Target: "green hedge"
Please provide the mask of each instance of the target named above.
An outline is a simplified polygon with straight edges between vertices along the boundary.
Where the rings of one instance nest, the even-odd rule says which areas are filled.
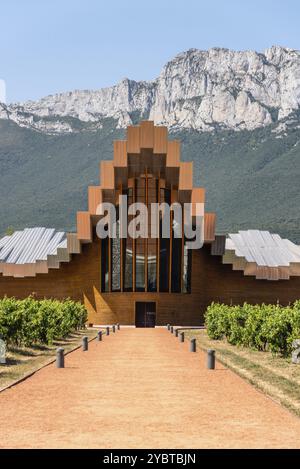
[[[291,354],[293,340],[300,338],[300,299],[293,304],[287,307],[283,307],[279,305],[250,305],[245,303],[241,306],[230,306],[218,303],[212,303],[208,308],[205,314],[205,323],[208,335],[211,339],[220,340],[226,338],[229,343],[233,345],[241,345],[261,351],[269,350],[273,353],[285,356]]]
[[[30,346],[34,344],[50,344],[55,340],[65,337],[71,332],[83,328],[87,320],[87,312],[84,306],[80,303],[67,299],[63,301],[45,299],[43,300],[37,300],[31,297],[21,300],[6,297],[0,300],[0,336],[9,344],[20,346]]]

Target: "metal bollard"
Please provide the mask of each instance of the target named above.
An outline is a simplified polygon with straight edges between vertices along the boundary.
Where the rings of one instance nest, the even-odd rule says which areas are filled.
[[[106,334],[108,337],[110,333],[110,329],[108,325],[106,328]]]
[[[207,352],[207,368],[210,369],[215,369],[215,350],[209,349]]]
[[[191,339],[190,344],[190,352],[196,352],[196,339]]]
[[[173,334],[173,326],[171,326],[170,329],[171,334]]]
[[[84,351],[88,351],[88,337],[86,336],[85,335],[82,339],[82,350]]]
[[[102,331],[98,331],[97,336],[97,341],[102,341]]]
[[[179,332],[177,328],[175,331],[175,337],[178,337],[178,334]]]
[[[196,339],[194,338],[190,340],[190,352],[196,352]]]
[[[183,343],[184,341],[184,332],[180,332],[182,333],[179,333],[179,341]]]
[[[64,349],[60,347],[60,348],[57,349],[56,354],[56,367],[59,368],[64,368]]]
[[[114,324],[112,327],[112,332],[115,333],[116,331],[116,327]]]
[[[170,327],[171,327],[169,323],[167,326],[167,330],[170,331]]]
[[[120,324],[118,322],[117,326],[117,330],[120,330]]]

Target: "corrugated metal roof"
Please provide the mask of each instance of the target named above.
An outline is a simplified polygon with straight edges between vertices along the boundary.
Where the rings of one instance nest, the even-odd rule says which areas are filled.
[[[234,258],[244,259],[245,265],[243,269],[247,276],[250,272],[255,272],[256,277],[261,279],[266,278],[270,280],[287,279],[289,276],[289,270],[292,266],[294,270],[295,264],[300,263],[300,247],[286,239],[282,239],[278,234],[272,234],[267,231],[251,230],[246,231],[239,231],[238,233],[230,234],[226,240],[225,251],[223,258],[223,263],[232,263],[234,267],[238,264]]]
[[[255,262],[258,266],[277,267],[284,267],[289,266],[291,262],[300,262],[300,247],[291,242],[292,241],[282,239],[278,234],[272,234],[266,231],[252,230],[246,231],[239,231],[239,233],[233,234],[229,234],[229,237],[226,241],[225,250],[235,250],[236,256],[245,258],[247,262]]]
[[[50,229],[42,227],[36,227],[34,228],[27,228],[23,231],[18,231],[10,236],[6,236],[0,240],[0,262],[8,264],[16,264],[20,265],[25,264],[32,264],[38,261],[47,260],[47,255],[56,255],[58,247],[67,249],[67,240],[65,232],[55,232],[55,229]]]

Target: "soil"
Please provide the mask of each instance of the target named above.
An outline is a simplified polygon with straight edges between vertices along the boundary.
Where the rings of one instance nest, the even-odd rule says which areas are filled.
[[[206,370],[206,356],[204,352],[190,353],[188,341],[182,344],[164,328],[148,329],[123,328],[115,333],[103,338],[102,342],[91,341],[88,352],[77,350],[66,356],[65,369],[57,369],[54,364],[47,366],[25,381],[0,393],[1,422],[0,429],[0,448],[148,448],[300,448],[300,419],[260,392],[217,362],[215,370]]]

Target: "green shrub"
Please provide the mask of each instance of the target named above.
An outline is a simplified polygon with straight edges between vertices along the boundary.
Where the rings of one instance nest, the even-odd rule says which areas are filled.
[[[6,297],[0,300],[0,336],[9,344],[13,344],[19,346],[30,346],[36,343],[43,344],[51,344],[55,340],[65,337],[73,331],[83,328],[87,320],[87,312],[85,307],[80,303],[67,299],[63,301],[45,299],[43,300],[36,300],[31,296],[23,300],[18,300]]]
[[[228,322],[229,326],[226,337],[228,342],[233,345],[244,345],[244,337],[245,325],[248,313],[246,308],[238,306],[234,306],[229,308],[228,315]]]
[[[244,339],[243,345],[260,351],[266,351],[268,343],[268,341],[263,328],[263,325],[267,317],[272,314],[276,306],[272,305],[268,305],[262,304],[261,306],[257,305],[250,305],[245,302],[244,308],[247,312],[247,316],[245,324]]]
[[[292,323],[293,309],[290,307],[284,308],[278,307],[274,309],[273,314],[267,316],[262,327],[263,333],[265,334],[268,345],[269,350],[274,353],[279,353],[284,356],[287,356],[291,350],[289,344],[289,338],[292,337],[293,330]]]
[[[285,357],[291,354],[293,341],[300,338],[300,299],[288,307],[283,307],[278,304],[276,305],[250,305],[245,303],[241,306],[229,306],[217,303],[212,303],[207,309],[205,316],[205,323],[208,335],[212,339],[219,340],[226,338],[229,343],[233,345],[241,345],[253,348],[260,351],[270,350],[273,354],[280,354]]]
[[[217,303],[212,303],[207,309],[205,317],[205,323],[207,330],[208,335],[211,339],[218,340],[223,339],[221,338],[226,337],[229,331],[229,322],[228,315],[230,307],[226,305]]]

